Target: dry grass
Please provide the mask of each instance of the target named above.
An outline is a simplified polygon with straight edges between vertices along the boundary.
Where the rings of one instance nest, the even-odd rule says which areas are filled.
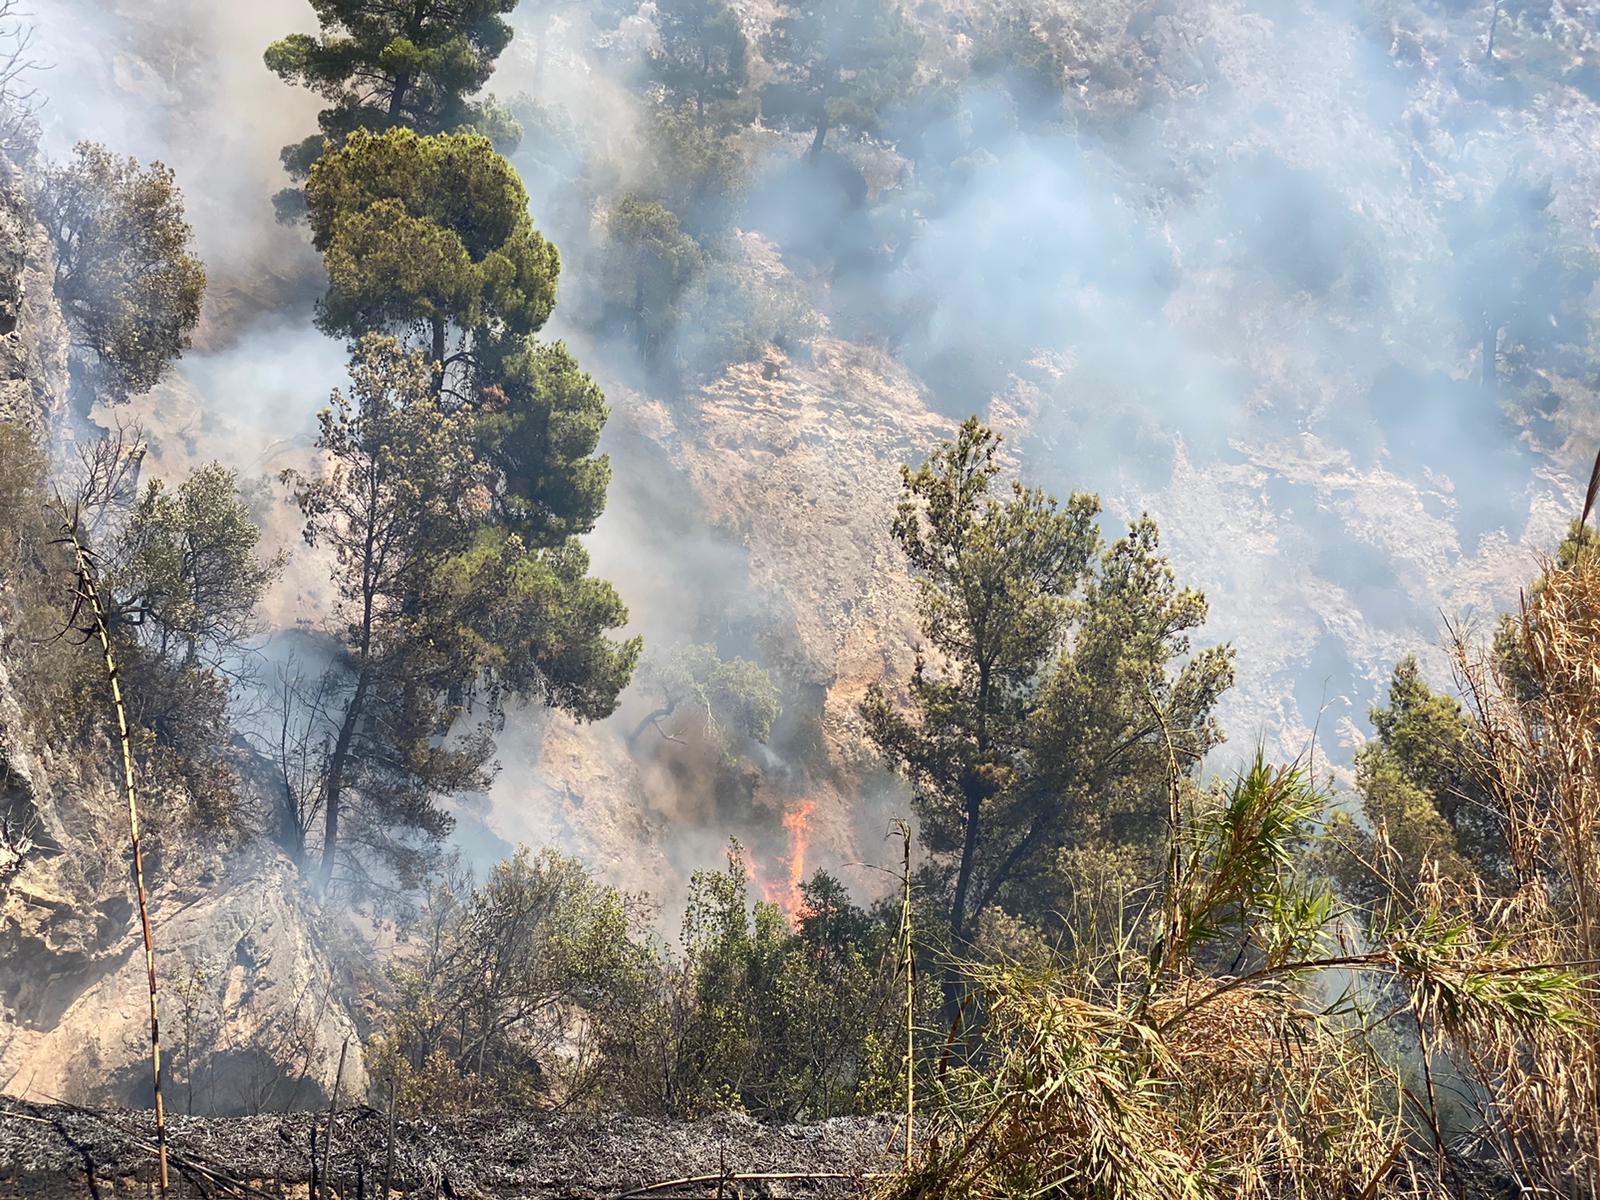
[[[1515,630],[1518,655],[1512,659],[1486,652],[1459,629],[1452,634],[1456,667],[1478,728],[1478,769],[1490,788],[1511,855],[1517,887],[1507,897],[1473,897],[1482,927],[1524,959],[1573,964],[1587,972],[1576,1003],[1586,1019],[1579,1025],[1521,1030],[1514,1036],[1463,1036],[1456,1045],[1483,1089],[1483,1120],[1497,1150],[1526,1186],[1544,1196],[1593,1197],[1600,1191],[1600,1007],[1592,972],[1600,953],[1600,623],[1600,554],[1581,550],[1571,563],[1549,563],[1524,599]]]
[[[1440,1042],[1526,1055],[1530,1047],[1570,1045],[1584,1025],[1582,979],[1541,957],[1545,948],[1517,942],[1447,907],[1436,888],[1423,907],[1392,915],[1359,937],[1336,917],[1326,895],[1299,882],[1292,857],[1318,800],[1297,769],[1258,763],[1190,811],[1176,834],[1161,915],[1142,934],[1092,943],[1027,964],[969,967],[988,1018],[979,1066],[945,1089],[953,1100],[915,1165],[883,1190],[888,1200],[991,1200],[1022,1195],[1087,1200],[1347,1198],[1353,1200],[1461,1194],[1463,1166],[1443,1152],[1432,1073],[1417,1087],[1377,1047],[1374,1030],[1395,1021],[1422,1038],[1424,1053]],[[1331,971],[1378,982],[1379,1009],[1365,1011],[1349,1003],[1350,990],[1325,1003]],[[1214,969],[1220,949],[1233,964],[1225,973]]]

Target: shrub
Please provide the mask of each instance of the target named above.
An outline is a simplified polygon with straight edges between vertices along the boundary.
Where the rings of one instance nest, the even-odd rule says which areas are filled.
[[[108,397],[118,399],[149,390],[188,346],[199,318],[206,282],[205,268],[191,250],[191,232],[173,170],[157,162],[142,170],[134,158],[120,158],[101,145],[84,141],[75,148],[72,161],[45,169],[40,184],[39,213],[55,247],[55,292],[73,333],[75,344],[97,356]]]
[[[729,365],[756,360],[772,345],[790,351],[821,332],[821,319],[794,286],[786,286],[756,268],[728,261],[715,261],[691,281],[681,307],[697,317],[681,335],[683,359],[690,370],[704,376],[716,376]]]
[[[496,866],[480,887],[459,878],[438,883],[427,898],[414,938],[400,949],[390,973],[394,999],[380,1025],[371,1069],[374,1079],[393,1078],[408,1111],[529,1103],[554,1086],[568,1102],[585,1094],[595,1081],[594,1030],[583,1016],[625,992],[643,953],[629,938],[629,916],[623,895],[596,882],[578,861],[547,849],[533,855],[524,848]]]

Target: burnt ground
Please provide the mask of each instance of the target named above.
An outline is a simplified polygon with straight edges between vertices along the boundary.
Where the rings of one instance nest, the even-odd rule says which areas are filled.
[[[898,1123],[893,1117],[843,1118],[809,1124],[767,1126],[737,1115],[690,1122],[542,1113],[482,1113],[397,1123],[391,1196],[405,1200],[761,1200],[865,1200],[876,1176],[900,1166]],[[153,1113],[28,1103],[0,1096],[0,1200],[156,1200]],[[311,1131],[317,1129],[319,1173],[327,1115],[298,1112],[245,1117],[172,1117],[168,1123],[172,1200],[243,1198],[310,1200],[312,1195]],[[337,1116],[328,1200],[379,1200],[387,1140],[385,1116],[369,1108],[353,1108]],[[1393,1168],[1402,1194],[1470,1200],[1511,1200],[1523,1192],[1488,1163],[1455,1157],[1441,1186],[1432,1151],[1414,1147]]]
[[[717,1195],[716,1176],[726,1172],[723,1197],[860,1197],[866,1193],[870,1174],[894,1169],[898,1157],[886,1151],[896,1125],[892,1118],[844,1118],[804,1125],[766,1126],[735,1115],[682,1124],[618,1116],[536,1114],[490,1114],[397,1122],[393,1191],[407,1197],[612,1200],[647,1188],[640,1200]],[[0,1098],[0,1197],[110,1198],[151,1194],[156,1175],[153,1113],[121,1110],[90,1110]],[[173,1196],[305,1197],[312,1179],[311,1132],[317,1128],[319,1168],[327,1115],[298,1112],[249,1117],[168,1119]],[[378,1196],[385,1158],[386,1120],[379,1112],[359,1107],[338,1114],[330,1174],[331,1195],[346,1200]],[[738,1175],[779,1172],[813,1176],[779,1180],[737,1180]],[[649,1188],[671,1180],[707,1176],[712,1178],[670,1188]]]

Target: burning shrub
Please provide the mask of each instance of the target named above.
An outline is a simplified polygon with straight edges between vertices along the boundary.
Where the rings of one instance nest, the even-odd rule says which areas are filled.
[[[800,887],[802,902],[795,927],[775,904],[750,900],[748,870],[741,850],[734,844],[725,870],[697,872],[693,878],[678,953],[662,952],[643,1006],[615,1006],[604,1035],[612,1061],[614,1092],[621,1106],[642,1114],[690,1118],[729,1108],[782,1119],[826,1117],[879,1108],[886,1097],[885,1077],[895,1070],[884,1054],[903,1018],[894,996],[894,926],[851,903],[839,881],[820,871]]]

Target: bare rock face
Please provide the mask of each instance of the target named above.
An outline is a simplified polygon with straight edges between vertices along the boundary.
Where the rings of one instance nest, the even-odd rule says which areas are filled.
[[[127,839],[127,809],[119,788],[99,765],[31,746],[28,727],[0,662],[0,1092],[29,1099],[146,1106],[152,1097],[147,976]],[[342,1042],[351,1043],[341,1087],[352,1096],[367,1088],[356,1022],[342,1000],[355,991],[291,862],[263,845],[195,833],[181,821],[165,821],[158,796],[146,804],[145,862],[154,937],[167,1105],[176,1112],[241,1113],[325,1105]]]
[[[233,862],[227,878],[203,876],[191,887],[167,885],[152,903],[167,1103],[172,1112],[245,1113],[325,1106],[342,1041],[352,1043],[340,1089],[347,1095],[363,1095],[367,1085],[355,1024],[338,1000],[346,985],[308,914],[291,864],[257,853]],[[30,888],[24,879],[11,888],[1,909],[7,965],[0,979],[10,1011],[0,1029],[0,1075],[9,1093],[26,1098],[143,1106],[151,1101],[146,966],[138,926],[125,897],[110,896],[100,904],[98,938],[51,944],[57,898]]]
[[[33,217],[28,180],[8,163],[0,163],[0,418],[39,427],[62,428],[67,392],[67,355],[70,341],[65,324],[52,296],[53,262],[47,234]]]

